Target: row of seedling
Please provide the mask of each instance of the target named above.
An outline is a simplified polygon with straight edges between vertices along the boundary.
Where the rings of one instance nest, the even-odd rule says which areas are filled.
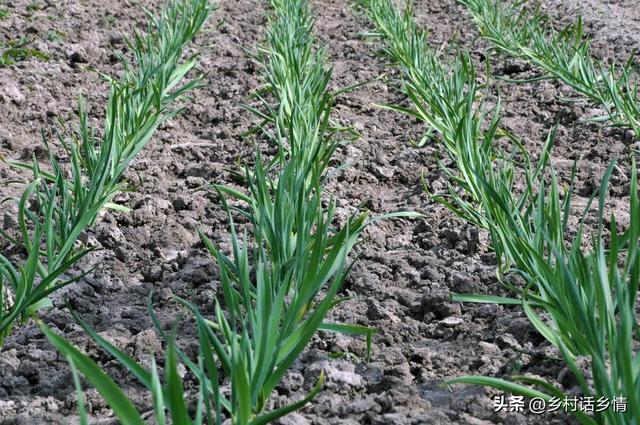
[[[548,162],[556,131],[551,132],[536,164],[518,139],[500,128],[499,106],[489,113],[483,105],[483,96],[469,57],[462,53],[454,59],[443,58],[429,47],[427,38],[414,23],[411,10],[398,11],[391,0],[362,0],[360,4],[371,21],[385,53],[401,70],[402,90],[411,102],[411,107],[387,106],[421,119],[438,140],[452,165],[441,164],[449,180],[448,191],[432,197],[463,219],[488,231],[493,249],[499,261],[499,280],[517,296],[510,298],[488,295],[453,295],[456,300],[470,302],[490,302],[520,305],[537,331],[556,347],[586,397],[625,397],[629,407],[626,412],[605,411],[589,415],[572,406],[568,408],[584,424],[634,424],[640,422],[640,360],[638,356],[636,303],[640,272],[640,253],[638,248],[640,233],[638,189],[635,162],[631,173],[630,202],[631,224],[626,231],[620,231],[614,215],[610,217],[609,244],[605,243],[604,213],[607,188],[614,164],[607,169],[599,189],[597,229],[586,229],[582,221],[573,237],[569,224],[573,179],[568,190],[563,189]],[[550,55],[553,48],[557,55],[571,53],[573,66],[594,67],[585,47],[573,49],[552,45],[561,39],[523,40],[510,40],[504,48],[521,48],[529,53],[534,50],[536,61],[556,65],[554,76],[573,80],[577,89],[592,87],[607,108],[612,121],[636,128],[637,97],[630,101],[633,106],[612,105],[612,98],[604,98],[604,93],[615,88],[634,96],[627,88],[626,71],[612,84],[613,72],[598,68],[609,80],[598,78],[596,83],[578,75],[575,67],[567,75],[559,70],[567,64]],[[538,377],[526,375],[502,378],[465,376],[452,379],[447,383],[471,383],[492,386],[511,393],[548,400],[565,395],[561,389]],[[472,14],[491,14],[493,22],[502,22],[501,33],[517,34],[521,31],[546,35],[543,29],[535,29],[536,20],[504,21],[502,5],[465,1],[478,5]],[[501,136],[511,143],[509,152],[499,147],[496,142]],[[520,190],[513,184],[517,175],[525,184]],[[591,240],[589,249],[584,248],[588,234]]]
[[[273,0],[266,39],[256,56],[264,65],[264,86],[257,91],[260,106],[255,108],[257,137],[278,147],[275,156],[267,158],[256,148],[254,165],[242,168],[246,190],[212,184],[206,189],[216,191],[230,219],[231,253],[218,250],[203,231],[198,234],[218,264],[220,279],[219,298],[211,300],[216,314],[207,318],[188,300],[175,298],[194,318],[199,344],[197,358],[189,358],[179,347],[174,333],[163,329],[153,310],[151,293],[147,302],[152,320],[165,341],[164,366],[161,371],[153,355],[151,370],[146,370],[132,358],[105,339],[72,311],[74,318],[98,345],[121,362],[152,393],[154,421],[159,424],[221,424],[229,418],[234,425],[265,424],[305,405],[320,389],[324,378],[320,375],[306,398],[275,410],[269,402],[273,391],[318,330],[366,335],[370,347],[372,331],[364,326],[323,322],[330,309],[340,302],[335,296],[350,268],[348,256],[369,220],[365,214],[352,216],[340,227],[336,227],[336,204],[324,191],[327,168],[344,132],[330,118],[335,96],[327,89],[331,76],[323,51],[315,46],[312,34],[313,23],[306,0]],[[180,0],[172,2],[159,18],[152,18],[147,35],[137,34],[130,42],[136,61],[130,65],[123,59],[127,70],[121,80],[109,79],[111,89],[102,140],[97,140],[81,104],[79,129],[71,140],[59,139],[71,159],[70,170],[65,170],[51,154],[51,171],[42,171],[37,164],[12,164],[33,171],[35,179],[18,202],[20,236],[5,235],[26,249],[28,258],[20,271],[3,257],[3,275],[13,285],[2,290],[6,296],[0,316],[7,335],[18,318],[25,320],[50,303],[46,297],[55,290],[81,278],[83,274],[64,280],[58,280],[92,249],[78,247],[78,238],[104,208],[125,209],[110,202],[122,187],[121,178],[128,164],[149,140],[158,125],[177,112],[169,106],[198,84],[197,78],[179,87],[180,82],[195,65],[195,59],[181,60],[183,48],[201,28],[209,12],[206,0]],[[77,389],[81,422],[88,423],[79,375],[83,375],[102,395],[122,424],[144,424],[146,414],[138,410],[119,387],[94,361],[41,322],[42,331],[70,363]],[[187,392],[178,365],[184,364],[197,384],[197,393]],[[248,224],[241,237],[233,219],[240,214]],[[32,211],[27,202],[35,196],[39,210]]]
[[[156,128],[177,112],[175,102],[180,99],[197,84],[197,79],[183,84],[184,75],[196,65],[194,58],[181,63],[182,50],[199,30],[208,14],[207,1],[193,1],[174,2],[159,20],[153,22],[147,35],[138,35],[128,44],[136,66],[128,69],[120,79],[108,78],[110,93],[105,115],[104,127],[98,131],[90,125],[86,108],[81,100],[79,107],[79,123],[77,130],[59,137],[58,142],[69,162],[69,167],[61,165],[51,148],[48,167],[42,169],[36,159],[29,163],[4,160],[11,166],[29,171],[33,174],[33,180],[16,200],[18,231],[14,233],[3,231],[2,235],[24,251],[25,261],[19,264],[0,255],[0,347],[17,323],[25,321],[40,309],[51,305],[50,294],[81,278],[84,274],[69,276],[75,264],[93,249],[79,243],[79,238],[96,220],[100,212],[106,209],[127,210],[111,202],[114,196],[124,188],[123,176],[129,164],[150,139]],[[48,149],[51,141],[43,134],[43,142]]]
[[[500,52],[530,62],[544,71],[543,78],[559,79],[583,96],[606,109],[606,115],[591,118],[594,122],[606,122],[610,125],[632,129],[636,137],[640,137],[640,99],[638,95],[639,78],[633,56],[624,63],[606,63],[591,56],[589,39],[585,36],[582,19],[560,30],[554,29],[553,20],[542,11],[539,5],[535,6],[528,5],[524,2],[502,2],[498,0],[457,0],[467,8],[477,25],[481,36]]]
[[[173,0],[158,18],[150,15],[147,32],[137,32],[128,42],[129,54],[121,57],[124,70],[120,78],[105,77],[110,90],[105,112],[104,126],[98,129],[90,125],[85,103],[81,101],[78,108],[79,122],[75,130],[57,133],[58,150],[69,160],[67,164],[59,160],[52,142],[43,133],[43,141],[49,153],[49,164],[43,168],[34,157],[31,164],[5,160],[9,165],[33,173],[33,179],[16,201],[18,228],[16,232],[3,231],[1,235],[23,251],[22,263],[0,255],[0,346],[16,327],[31,318],[35,318],[41,309],[52,306],[51,295],[60,289],[81,279],[91,271],[78,272],[76,265],[96,247],[84,245],[82,236],[98,219],[101,212],[108,209],[126,212],[127,208],[112,202],[115,195],[127,187],[123,175],[130,163],[149,141],[157,128],[180,111],[178,104],[199,82],[198,78],[185,82],[185,77],[197,64],[196,58],[183,59],[183,51],[201,29],[211,9],[207,0]],[[113,382],[88,358],[42,323],[43,331],[71,364],[80,399],[82,395],[77,370],[97,386],[123,423],[145,423]],[[177,380],[175,353],[170,340],[165,373],[171,383]],[[157,389],[158,375],[155,365],[152,374],[128,364],[135,374]],[[106,347],[108,342],[101,339],[78,318],[80,324]],[[80,403],[81,423],[87,423],[86,409]],[[158,408],[158,423],[164,423],[163,408]],[[177,398],[167,398],[171,407],[179,405]],[[186,423],[175,419],[173,423]]]
[[[104,128],[97,129],[90,125],[84,101],[79,104],[79,124],[75,132],[60,134],[57,140],[69,162],[68,166],[62,165],[56,156],[49,140],[44,136],[45,147],[50,148],[49,167],[43,170],[34,157],[33,163],[7,162],[12,166],[33,172],[33,179],[17,201],[19,230],[16,235],[3,232],[3,236],[24,250],[26,260],[19,266],[6,257],[0,257],[0,345],[17,325],[36,315],[39,310],[52,305],[50,295],[59,289],[79,280],[89,272],[77,273],[74,266],[95,248],[81,244],[81,237],[105,209],[127,212],[125,207],[112,203],[114,196],[125,188],[123,176],[129,164],[150,140],[156,129],[179,112],[178,102],[200,82],[198,78],[185,82],[185,77],[197,64],[196,58],[183,59],[183,50],[200,30],[209,15],[210,7],[207,0],[175,0],[157,17],[149,16],[150,21],[146,33],[137,33],[128,42],[130,58],[121,57],[125,73],[118,79],[106,76],[110,91],[105,113]],[[41,324],[43,332],[68,360],[73,370],[79,399],[83,398],[77,371],[81,372],[95,385],[124,424],[143,424],[141,417],[115,384],[88,358],[46,326]],[[151,373],[129,362],[129,369],[154,390],[158,423],[165,423],[162,393],[171,396],[176,394],[159,391],[159,374],[154,365]],[[170,388],[178,387],[174,344],[169,341],[166,359],[165,375]],[[177,397],[166,397],[167,403],[176,414],[173,423],[186,423],[177,419],[181,413]],[[103,346],[114,353],[117,349],[95,334],[81,319],[76,319]],[[85,405],[80,403],[81,422],[88,423]]]

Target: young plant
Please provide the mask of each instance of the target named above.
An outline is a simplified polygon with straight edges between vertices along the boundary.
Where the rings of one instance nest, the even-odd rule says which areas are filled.
[[[555,31],[538,6],[531,11],[523,2],[507,3],[494,0],[458,0],[468,9],[479,28],[481,36],[493,44],[498,50],[515,57],[527,60],[541,68],[550,76],[561,80],[579,93],[605,108],[608,115],[594,119],[598,121],[609,121],[611,125],[632,128],[637,138],[640,133],[640,98],[638,94],[638,79],[631,59],[622,66],[615,64],[607,65],[592,58],[588,42],[585,38],[581,19],[574,25],[569,26],[561,31]]]
[[[318,330],[322,329],[368,335],[370,345],[371,330],[361,326],[323,323],[326,314],[337,302],[335,297],[349,269],[347,257],[368,222],[365,214],[353,217],[341,228],[334,228],[336,204],[331,198],[325,206],[323,186],[329,162],[339,142],[338,131],[329,123],[334,100],[327,88],[332,73],[326,68],[322,49],[313,53],[312,20],[305,0],[272,1],[274,13],[267,31],[267,43],[261,52],[267,84],[263,92],[272,97],[263,99],[264,111],[257,111],[262,133],[279,148],[274,159],[266,162],[258,151],[253,169],[245,168],[245,179],[248,185],[248,195],[224,186],[215,186],[226,206],[225,195],[246,203],[246,208],[236,210],[251,222],[251,245],[238,237],[230,214],[233,253],[226,257],[202,234],[203,240],[218,261],[224,298],[216,304],[216,332],[212,333],[212,345],[231,384],[231,398],[223,406],[230,405],[229,413],[236,424],[266,423],[299,407],[295,404],[265,413],[265,407],[275,387]],[[305,400],[310,400],[320,387],[316,386]]]
[[[95,139],[96,131],[90,127],[84,103],[80,102],[80,126],[69,141],[59,136],[60,144],[70,159],[70,169],[64,169],[50,150],[50,171],[43,171],[35,159],[29,164],[6,160],[9,165],[29,170],[33,173],[33,180],[17,200],[19,232],[14,236],[3,230],[1,234],[25,251],[26,260],[20,265],[16,265],[9,259],[0,254],[0,347],[18,319],[25,320],[41,308],[52,304],[47,297],[53,292],[81,278],[85,273],[72,277],[65,277],[66,273],[91,250],[79,243],[80,235],[93,223],[104,208],[125,209],[109,202],[123,188],[122,176],[130,162],[149,141],[157,127],[180,111],[170,106],[199,83],[196,79],[180,85],[184,77],[196,64],[195,57],[181,63],[182,52],[202,26],[209,12],[208,0],[178,0],[172,2],[160,17],[152,19],[147,34],[136,33],[129,44],[134,57],[134,67],[123,60],[126,71],[120,79],[108,78],[110,90],[102,139]],[[49,141],[43,136],[45,146],[49,149]]]
[[[0,67],[13,65],[17,62],[32,58],[38,59],[42,61],[49,61],[49,56],[36,48],[28,47],[30,42],[27,38],[23,37],[19,39],[7,40],[6,45],[0,44],[0,49],[2,52],[0,55]],[[0,10],[0,18],[1,20],[3,11]]]

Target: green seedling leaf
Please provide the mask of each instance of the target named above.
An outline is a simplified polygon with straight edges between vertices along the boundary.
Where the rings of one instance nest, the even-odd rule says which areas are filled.
[[[40,323],[40,327],[42,331],[54,347],[64,355],[72,359],[74,365],[97,390],[104,398],[107,403],[113,410],[115,414],[123,425],[146,425],[138,412],[122,391],[94,362],[63,338],[59,336],[44,324]]]

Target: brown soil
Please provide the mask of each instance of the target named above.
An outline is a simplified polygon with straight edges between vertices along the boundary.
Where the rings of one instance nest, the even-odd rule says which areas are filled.
[[[362,134],[361,138],[338,151],[335,164],[350,164],[330,182],[330,192],[337,197],[342,215],[364,208],[374,214],[402,210],[422,212],[424,219],[384,221],[371,226],[357,250],[359,257],[341,293],[351,298],[330,314],[330,319],[376,327],[371,363],[365,363],[365,341],[358,337],[320,333],[272,397],[275,406],[305,395],[324,369],[328,385],[310,406],[281,420],[281,424],[570,424],[567,416],[493,412],[492,401],[495,391],[473,386],[440,387],[444,379],[464,374],[506,376],[515,373],[533,373],[555,381],[569,389],[575,384],[561,363],[546,358],[554,351],[530,325],[519,308],[488,305],[463,305],[449,301],[450,292],[503,294],[495,275],[495,259],[486,248],[487,237],[429,200],[421,188],[422,174],[434,189],[445,187],[436,163],[437,145],[417,149],[408,142],[421,138],[423,126],[412,119],[376,108],[374,104],[405,101],[396,89],[395,72],[377,53],[377,44],[362,40],[360,33],[370,28],[367,20],[343,0],[317,0],[314,4],[317,37],[325,46],[334,71],[333,88],[372,81],[337,100],[334,117]],[[149,348],[159,351],[162,345],[146,312],[146,296],[151,290],[157,314],[168,327],[181,313],[171,295],[189,298],[210,313],[217,288],[217,267],[196,238],[196,228],[203,229],[218,245],[228,246],[227,220],[215,195],[191,190],[207,182],[234,184],[232,172],[237,160],[251,159],[254,142],[242,137],[254,118],[241,105],[253,102],[250,93],[261,84],[260,68],[242,49],[259,44],[266,21],[266,1],[224,0],[192,49],[201,53],[199,70],[207,76],[184,113],[160,129],[126,176],[137,189],[117,199],[134,210],[128,214],[107,213],[91,231],[89,240],[102,248],[79,267],[96,266],[92,275],[54,296],[55,307],[43,316],[47,323],[93,356],[131,395],[141,409],[151,409],[149,395],[112,359],[97,348],[71,319],[64,305],[67,301],[102,334],[142,362],[149,363]],[[24,36],[49,57],[48,61],[33,58],[0,69],[0,155],[25,159],[42,154],[39,131],[53,129],[57,118],[73,121],[76,99],[80,92],[93,107],[92,116],[99,123],[106,94],[105,85],[92,69],[110,73],[119,69],[112,50],[124,48],[121,34],[143,22],[145,16],[134,1],[44,1],[16,0],[3,4],[11,14],[0,22],[0,42]],[[569,103],[563,99],[574,95],[565,85],[548,81],[516,85],[496,81],[490,93],[503,99],[503,125],[523,140],[531,152],[537,152],[555,121],[561,121],[552,162],[566,176],[575,160],[580,160],[576,205],[584,204],[611,158],[622,159],[612,181],[612,209],[625,218],[624,196],[629,177],[626,157],[634,146],[631,136],[623,130],[602,129],[582,121],[595,111],[588,102]],[[70,369],[31,322],[15,331],[0,352],[0,424],[57,424],[78,422]],[[593,0],[594,9],[577,9],[578,1],[546,1],[550,14],[569,20],[576,10],[583,12],[598,55],[624,60],[636,43],[640,19],[633,0],[604,5]],[[479,64],[487,46],[475,40],[476,32],[464,9],[451,0],[415,1],[418,22],[430,31],[434,47],[454,38],[460,47],[471,50]],[[537,70],[521,62],[492,56],[493,73],[523,80],[540,74]],[[97,424],[117,423],[95,391],[88,388],[89,408]],[[8,182],[27,177],[1,166],[2,198],[21,187]],[[189,322],[180,325],[181,343],[187,348],[194,338]],[[3,203],[3,228],[15,226],[13,209]],[[3,245],[4,255],[17,259],[10,246]],[[143,5],[156,10],[160,2],[144,0]],[[331,353],[346,353],[339,360]]]

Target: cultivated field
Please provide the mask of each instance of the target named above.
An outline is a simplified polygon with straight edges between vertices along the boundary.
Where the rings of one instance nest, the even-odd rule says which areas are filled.
[[[410,5],[390,0],[268,0],[78,1],[17,0],[0,2],[0,415],[0,424],[436,424],[640,424],[640,367],[637,292],[640,281],[640,208],[636,174],[640,119],[639,75],[640,9],[634,0],[546,0],[517,3],[497,0],[416,0]]]

